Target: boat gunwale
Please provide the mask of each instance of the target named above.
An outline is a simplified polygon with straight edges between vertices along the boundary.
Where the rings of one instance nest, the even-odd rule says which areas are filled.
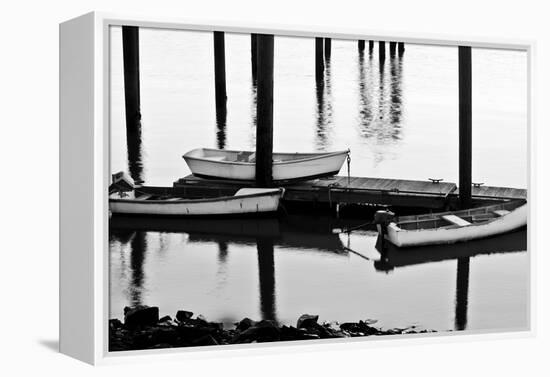
[[[187,199],[176,200],[158,199],[151,200],[134,198],[135,199],[113,198],[109,198],[109,202],[122,203],[151,204],[186,204],[202,203],[222,201],[229,201],[243,199],[247,199],[257,197],[268,197],[275,196],[279,195],[281,198],[284,193],[284,188],[276,188],[263,193],[257,193],[241,195],[231,195],[221,196],[209,198]]]
[[[473,211],[480,210],[486,210],[486,212],[491,209],[498,209],[504,206],[514,206],[512,210],[514,210],[522,205],[527,203],[527,200],[523,199],[519,199],[515,200],[510,200],[496,204],[471,208],[462,210],[439,212],[428,214],[413,215],[403,216],[398,216],[397,221],[393,221],[394,223],[398,223],[410,221],[418,221],[429,220],[446,215],[452,214],[456,215],[457,213]],[[418,217],[423,216],[428,216],[429,214],[430,218],[424,219],[418,219]]]
[[[255,153],[252,151],[225,150],[210,148],[197,148],[192,150],[185,153],[181,158],[188,159],[198,161],[205,161],[209,163],[225,164],[238,165],[253,166],[257,163],[253,162],[235,161],[225,161],[211,160],[207,158],[196,157],[194,156],[189,156],[190,153],[200,150],[204,150],[217,151],[236,153],[242,152],[246,152]],[[303,158],[285,161],[273,161],[273,165],[283,165],[294,164],[304,162],[312,161],[320,159],[327,158],[350,153],[350,149],[340,151],[323,153],[301,153],[297,152],[293,154],[312,156]],[[273,153],[276,154],[286,154],[291,155],[294,153]]]
[[[392,221],[388,226],[393,228],[391,229],[397,233],[402,232],[423,232],[443,230],[448,230],[481,226],[489,224],[498,220],[504,221],[504,219],[516,210],[527,204],[526,200],[518,200],[518,205],[509,213],[503,216],[499,216],[475,223],[471,223],[463,226],[451,224],[451,225],[436,227],[429,228],[411,229],[404,229],[399,226],[400,223],[404,223],[406,222],[396,222]],[[417,224],[419,222],[424,222],[435,221],[440,220],[440,216],[447,214],[454,214],[457,212],[463,212],[459,210],[460,211],[453,211],[437,213],[433,213],[434,217],[428,219],[416,220]],[[510,204],[513,202],[506,202],[496,205],[487,206],[483,207],[473,208],[471,209],[479,209],[483,208],[488,209],[493,208],[497,208],[504,204]],[[411,221],[406,223],[411,223],[415,222],[415,221]]]

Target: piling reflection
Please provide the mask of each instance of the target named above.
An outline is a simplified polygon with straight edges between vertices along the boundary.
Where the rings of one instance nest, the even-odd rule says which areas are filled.
[[[226,263],[228,255],[228,242],[226,241],[219,241],[218,244],[218,261],[222,264]]]
[[[226,144],[226,132],[227,114],[227,110],[226,106],[216,107],[216,133],[217,149],[224,149]]]
[[[457,261],[456,295],[455,318],[455,330],[464,330],[467,325],[468,294],[469,288],[469,267],[470,259],[467,257],[463,258],[459,258]]]
[[[325,150],[330,147],[330,137],[333,118],[332,91],[332,84],[330,58],[325,61],[324,77],[323,81],[316,81],[316,100],[317,104],[316,109],[316,128],[315,141],[317,150]]]
[[[390,124],[396,131],[393,135],[394,138],[399,138],[401,132],[396,132],[401,128],[402,108],[402,65],[403,67],[402,59],[395,57],[395,53],[393,57],[390,61]]]
[[[364,127],[369,127],[372,121],[372,116],[373,116],[371,107],[372,95],[372,91],[370,88],[370,83],[367,82],[365,71],[365,63],[364,54],[360,51],[358,58],[358,72],[359,94],[359,120],[360,124]],[[372,65],[372,52],[373,51],[369,50],[369,72]]]
[[[361,137],[367,140],[372,140],[378,143],[393,143],[401,140],[401,127],[403,102],[402,85],[402,61],[394,54],[388,61],[384,58],[379,60],[378,64],[373,63],[373,55],[369,50],[369,58],[367,64],[362,53],[358,54],[358,107],[359,111],[358,120],[358,126]],[[389,64],[389,74],[386,72]]]
[[[346,248],[343,242],[350,242],[350,238],[333,233],[333,229],[350,229],[362,223],[362,219],[352,220],[321,216],[315,217],[304,215],[291,214],[282,219],[271,218],[251,219],[183,219],[112,216],[110,223],[110,249],[112,253],[120,252],[119,261],[116,265],[117,281],[122,281],[123,293],[125,301],[121,307],[128,305],[151,304],[149,294],[155,290],[155,276],[149,276],[144,272],[150,270],[160,274],[170,263],[170,258],[176,258],[186,249],[188,257],[212,264],[200,271],[212,279],[217,293],[236,277],[235,262],[254,249],[256,253],[257,277],[253,277],[252,282],[257,282],[257,288],[252,291],[257,298],[259,315],[264,319],[278,320],[282,316],[277,307],[277,286],[286,284],[284,265],[288,266],[288,258],[310,258],[317,254],[323,258],[329,258],[336,264],[346,260],[357,263],[350,249],[370,257],[361,259],[361,264],[365,266],[364,273],[368,274],[369,266],[374,265],[375,271],[385,273],[392,272],[388,279],[403,267],[456,259],[456,299],[454,307],[454,329],[464,331],[468,326],[469,276],[470,258],[484,254],[525,252],[527,240],[526,229],[492,238],[458,244],[399,249],[386,242],[382,250],[380,243],[375,244],[381,255],[378,260],[371,250],[360,249],[352,242]],[[164,292],[150,297],[156,300],[160,297],[177,302],[181,299],[180,285],[176,284],[174,292]],[[354,235],[362,246],[373,235],[373,231],[365,231],[364,235]],[[232,249],[242,254],[236,259],[230,258]],[[215,247],[213,259],[208,259],[206,251],[211,250]],[[281,263],[275,264],[275,254],[280,255]],[[284,277],[279,284],[275,275]],[[161,248],[166,249],[160,259]],[[319,292],[311,291],[314,298]],[[282,267],[284,272],[276,273]],[[185,273],[181,269],[176,274]],[[250,302],[253,298],[243,298]],[[148,293],[144,299],[144,292]]]
[[[478,255],[504,253],[524,252],[527,248],[527,231],[524,229],[519,231],[509,233],[485,239],[450,245],[444,245],[428,246],[400,249],[387,242],[381,243],[381,239],[377,240],[376,247],[380,253],[380,259],[374,263],[375,270],[386,273],[400,267],[457,259],[455,310],[455,330],[463,330],[467,328],[468,311],[470,258]]]
[[[136,232],[130,243],[130,265],[131,277],[129,286],[127,290],[128,292],[128,299],[131,305],[133,306],[142,304],[142,294],[145,277],[144,273],[145,255],[147,249],[146,232]]]
[[[128,170],[131,177],[136,183],[144,183],[144,177],[143,172],[144,168],[142,158],[142,127],[140,120],[136,120],[134,124],[128,127],[126,132],[127,140],[127,150]]]
[[[258,265],[259,277],[260,309],[262,315],[262,319],[276,320],[275,286],[275,273],[274,250],[274,246],[273,239],[266,237],[257,238]]]
[[[252,148],[255,148],[256,133],[257,119],[257,84],[256,80],[253,80],[251,86],[251,106],[250,110],[251,118],[249,138],[250,138],[249,143]]]

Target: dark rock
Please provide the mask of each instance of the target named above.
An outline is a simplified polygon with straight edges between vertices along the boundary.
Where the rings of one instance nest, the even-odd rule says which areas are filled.
[[[291,326],[282,326],[280,330],[280,340],[283,341],[297,340],[300,338],[301,334],[297,329]]]
[[[179,310],[176,314],[176,319],[180,322],[184,322],[187,320],[191,319],[193,315],[193,312],[183,310]]]
[[[134,333],[132,338],[131,339],[132,345],[132,349],[146,349],[151,347],[157,343],[153,338],[153,335],[151,331],[141,331]]]
[[[155,343],[161,343],[176,344],[179,334],[176,328],[165,328],[161,327],[159,328],[155,328],[152,332],[152,341]]]
[[[236,327],[237,330],[239,331],[243,331],[255,325],[255,321],[254,321],[249,318],[245,318],[239,322]]]
[[[307,328],[316,325],[319,317],[318,315],[302,314],[299,318],[297,322],[297,328]]]
[[[216,341],[216,339],[210,335],[205,335],[195,340],[191,343],[194,346],[204,346],[215,345],[219,345],[218,341]]]
[[[301,340],[307,340],[320,339],[320,336],[316,334],[313,334],[307,333],[302,336]]]
[[[118,319],[110,319],[109,322],[109,328],[112,330],[116,330],[122,328],[123,326],[122,322]]]
[[[280,329],[274,321],[267,320],[263,320],[256,323],[254,326],[250,327],[244,331],[237,334],[231,341],[231,343],[249,343],[255,341],[260,342],[264,342],[280,340]]]
[[[177,332],[182,339],[187,342],[191,342],[206,335],[212,335],[216,333],[216,331],[214,328],[201,326],[187,325],[181,325],[177,327]]]
[[[160,318],[158,322],[160,323],[165,322],[171,322],[172,320],[172,318],[168,315],[165,316],[161,318]]]
[[[158,349],[169,348],[173,348],[174,346],[170,344],[166,343],[158,343],[160,344],[156,344],[148,348],[151,349]]]
[[[419,329],[414,326],[405,328],[381,329],[370,326],[377,321],[371,320],[344,323],[340,325],[336,322],[319,324],[317,315],[304,314],[297,320],[297,327],[287,326],[279,326],[276,321],[266,320],[256,322],[247,317],[235,324],[235,329],[224,329],[222,323],[209,322],[201,315],[194,319],[192,312],[178,310],[176,323],[169,315],[158,320],[158,307],[137,306],[132,308],[125,307],[124,325],[119,319],[109,319],[109,351],[135,350],[142,349],[180,347],[217,345],[222,344],[247,343],[335,338],[358,337],[376,335],[387,335],[432,332],[429,330]]]
[[[159,311],[158,307],[149,307],[144,305],[140,305],[133,308],[128,308],[127,306],[124,310],[125,314],[124,325],[129,328],[134,328],[140,326],[150,326],[156,324],[159,320]]]
[[[197,316],[197,320],[205,322],[208,322],[206,318],[201,314]]]
[[[353,336],[361,336],[376,335],[381,332],[377,329],[368,325],[364,321],[359,321],[359,323],[354,323],[352,322],[340,324],[340,329],[349,332]],[[362,335],[356,335],[360,333]]]

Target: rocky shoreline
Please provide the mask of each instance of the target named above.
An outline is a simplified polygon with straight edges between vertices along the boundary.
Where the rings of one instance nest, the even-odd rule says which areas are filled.
[[[413,327],[402,329],[382,329],[371,326],[377,321],[369,320],[339,324],[335,322],[318,324],[318,315],[303,314],[297,321],[296,326],[278,325],[275,321],[267,320],[256,321],[246,318],[235,324],[234,329],[225,329],[222,323],[210,322],[200,315],[194,318],[192,312],[181,310],[177,312],[174,320],[169,316],[159,318],[159,307],[138,306],[133,308],[124,308],[124,323],[118,319],[110,319],[109,324],[109,351],[117,351],[219,345],[317,339],[340,338],[423,333],[434,332],[429,330],[418,330]]]

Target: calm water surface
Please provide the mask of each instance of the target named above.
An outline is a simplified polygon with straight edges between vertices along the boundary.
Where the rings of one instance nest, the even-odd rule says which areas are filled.
[[[383,327],[416,325],[433,329],[492,329],[527,327],[529,263],[525,231],[466,246],[421,250],[406,254],[390,251],[382,257],[375,248],[376,234],[365,230],[348,236],[332,234],[332,228],[343,226],[336,219],[292,215],[283,219],[204,221],[199,222],[117,218],[110,226],[110,316],[121,318],[124,305],[140,303],[159,306],[162,314],[174,315],[178,309],[187,309],[228,324],[246,317],[273,318],[285,323],[294,323],[299,315],[307,312],[319,314],[321,320],[349,321],[375,317]],[[352,152],[351,175],[413,179],[438,178],[458,182],[458,123],[457,48],[408,45],[402,58],[389,56],[380,64],[376,46],[373,54],[358,54],[356,42],[333,40],[331,59],[326,68],[325,86],[317,88],[314,77],[314,43],[312,39],[275,37],[274,150],[279,151],[318,151],[350,148]],[[142,133],[139,141],[127,144],[124,117],[121,30],[113,27],[111,34],[111,172],[123,170],[151,185],[167,185],[190,172],[180,155],[195,147],[216,147],[253,150],[255,146],[255,89],[250,77],[250,35],[226,34],[226,58],[228,105],[227,119],[216,118],[214,102],[213,45],[211,33],[141,29],[140,35],[142,106]],[[527,187],[527,155],[527,56],[521,52],[473,49],[473,181],[502,186]],[[345,250],[344,245],[371,257],[369,261]]]

